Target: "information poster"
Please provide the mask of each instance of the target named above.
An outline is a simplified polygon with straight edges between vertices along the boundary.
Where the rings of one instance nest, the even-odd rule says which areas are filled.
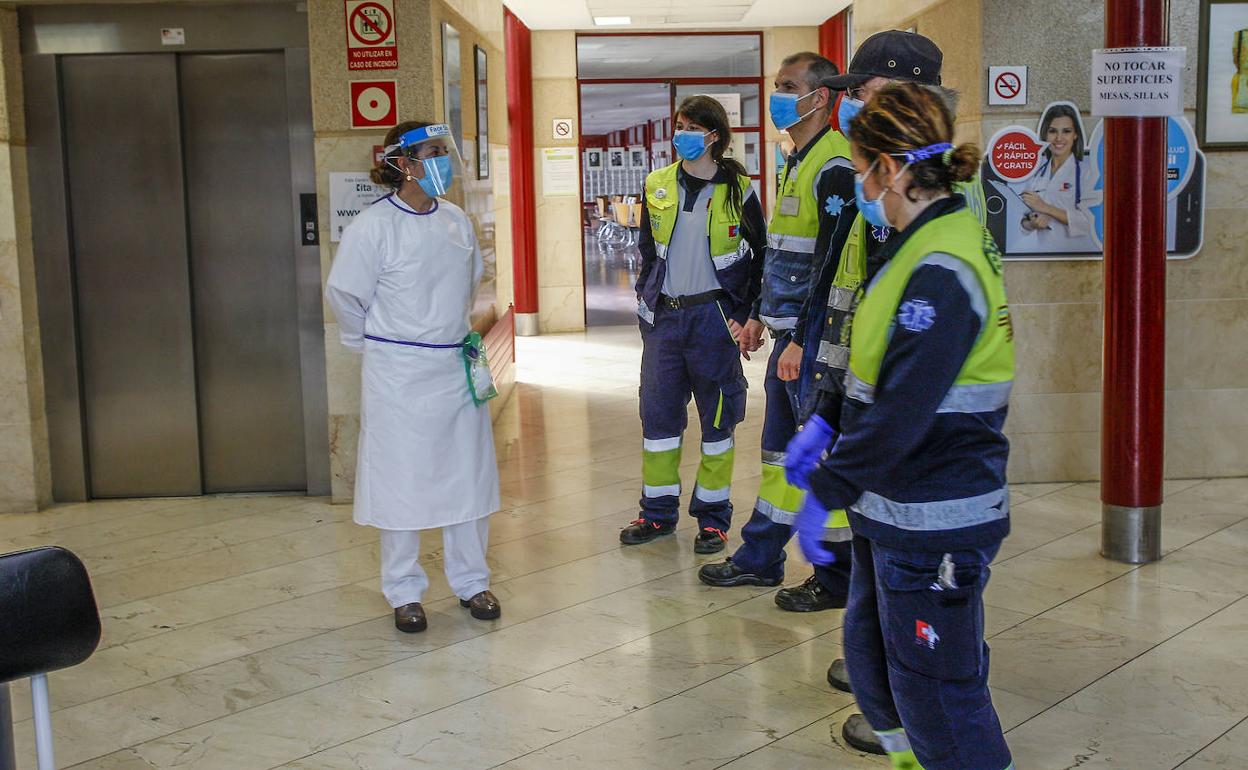
[[[981,177],[987,204],[987,226],[1005,257],[1032,259],[1094,259],[1103,257],[1105,160],[1103,126],[1100,122],[1089,132],[1077,105],[1063,101],[1047,105],[1036,128],[1013,125],[998,131],[989,141],[981,168]],[[1171,258],[1192,257],[1201,248],[1204,221],[1205,157],[1198,148],[1193,129],[1184,116],[1168,117],[1166,247]]]
[[[331,172],[329,176],[330,186],[330,228],[331,242],[340,242],[344,230],[359,213],[390,191],[372,183],[368,172]]]
[[[557,196],[575,196],[579,194],[578,165],[577,161],[578,149],[574,147],[559,147],[555,148],[542,148],[542,168],[543,194],[548,197]]]

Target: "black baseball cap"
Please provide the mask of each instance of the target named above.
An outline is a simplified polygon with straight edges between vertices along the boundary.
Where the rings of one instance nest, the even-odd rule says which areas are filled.
[[[835,90],[845,90],[858,86],[875,76],[930,85],[940,85],[943,55],[940,49],[928,38],[919,34],[897,30],[889,30],[877,33],[866,39],[856,51],[846,73],[830,79],[826,85]]]

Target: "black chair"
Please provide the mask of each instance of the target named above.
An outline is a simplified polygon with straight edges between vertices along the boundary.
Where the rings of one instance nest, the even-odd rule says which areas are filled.
[[[52,729],[47,674],[85,661],[96,650],[101,634],[99,614],[86,568],[74,554],[60,547],[46,547],[0,555],[0,683],[30,677],[39,770],[54,770]]]

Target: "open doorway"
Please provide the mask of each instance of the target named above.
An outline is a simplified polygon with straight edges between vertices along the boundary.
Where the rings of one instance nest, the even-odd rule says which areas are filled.
[[[630,35],[586,34],[577,37],[579,100],[586,322],[587,326],[622,325],[635,323],[635,287],[641,258],[637,248],[645,178],[653,170],[676,162],[671,142],[673,113],[682,99],[695,94],[708,94],[723,103],[733,126],[734,140],[730,153],[744,164],[764,205],[765,189],[761,182],[765,162],[762,127],[762,42],[760,33],[651,33]]]
[[[633,290],[641,263],[637,244],[644,181],[650,170],[671,163],[671,93],[667,83],[581,84],[580,89],[584,220],[584,244],[586,324],[590,326],[631,324],[637,306]]]

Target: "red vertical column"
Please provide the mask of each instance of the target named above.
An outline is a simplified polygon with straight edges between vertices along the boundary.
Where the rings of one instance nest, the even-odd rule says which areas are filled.
[[[843,11],[821,23],[819,29],[819,38],[820,54],[834,63],[840,71],[844,72],[847,65],[847,11]]]
[[[841,72],[845,72],[847,60],[847,25],[848,11],[843,11],[835,16],[828,19],[819,26],[819,53],[834,63]],[[833,109],[830,122],[834,129],[841,130],[837,116],[838,109]]]
[[[504,8],[508,120],[509,128],[510,184],[514,274],[514,301],[516,316],[516,334],[529,337],[538,333],[538,290],[534,179],[534,153],[532,99],[531,35],[526,25],[508,10]]]
[[[1134,564],[1161,558],[1160,527],[1164,454],[1165,338],[1166,118],[1105,118],[1105,158],[1104,307],[1102,434],[1102,554],[1109,558]],[[1167,45],[1168,36],[1168,0],[1107,0],[1105,44],[1110,48]]]

